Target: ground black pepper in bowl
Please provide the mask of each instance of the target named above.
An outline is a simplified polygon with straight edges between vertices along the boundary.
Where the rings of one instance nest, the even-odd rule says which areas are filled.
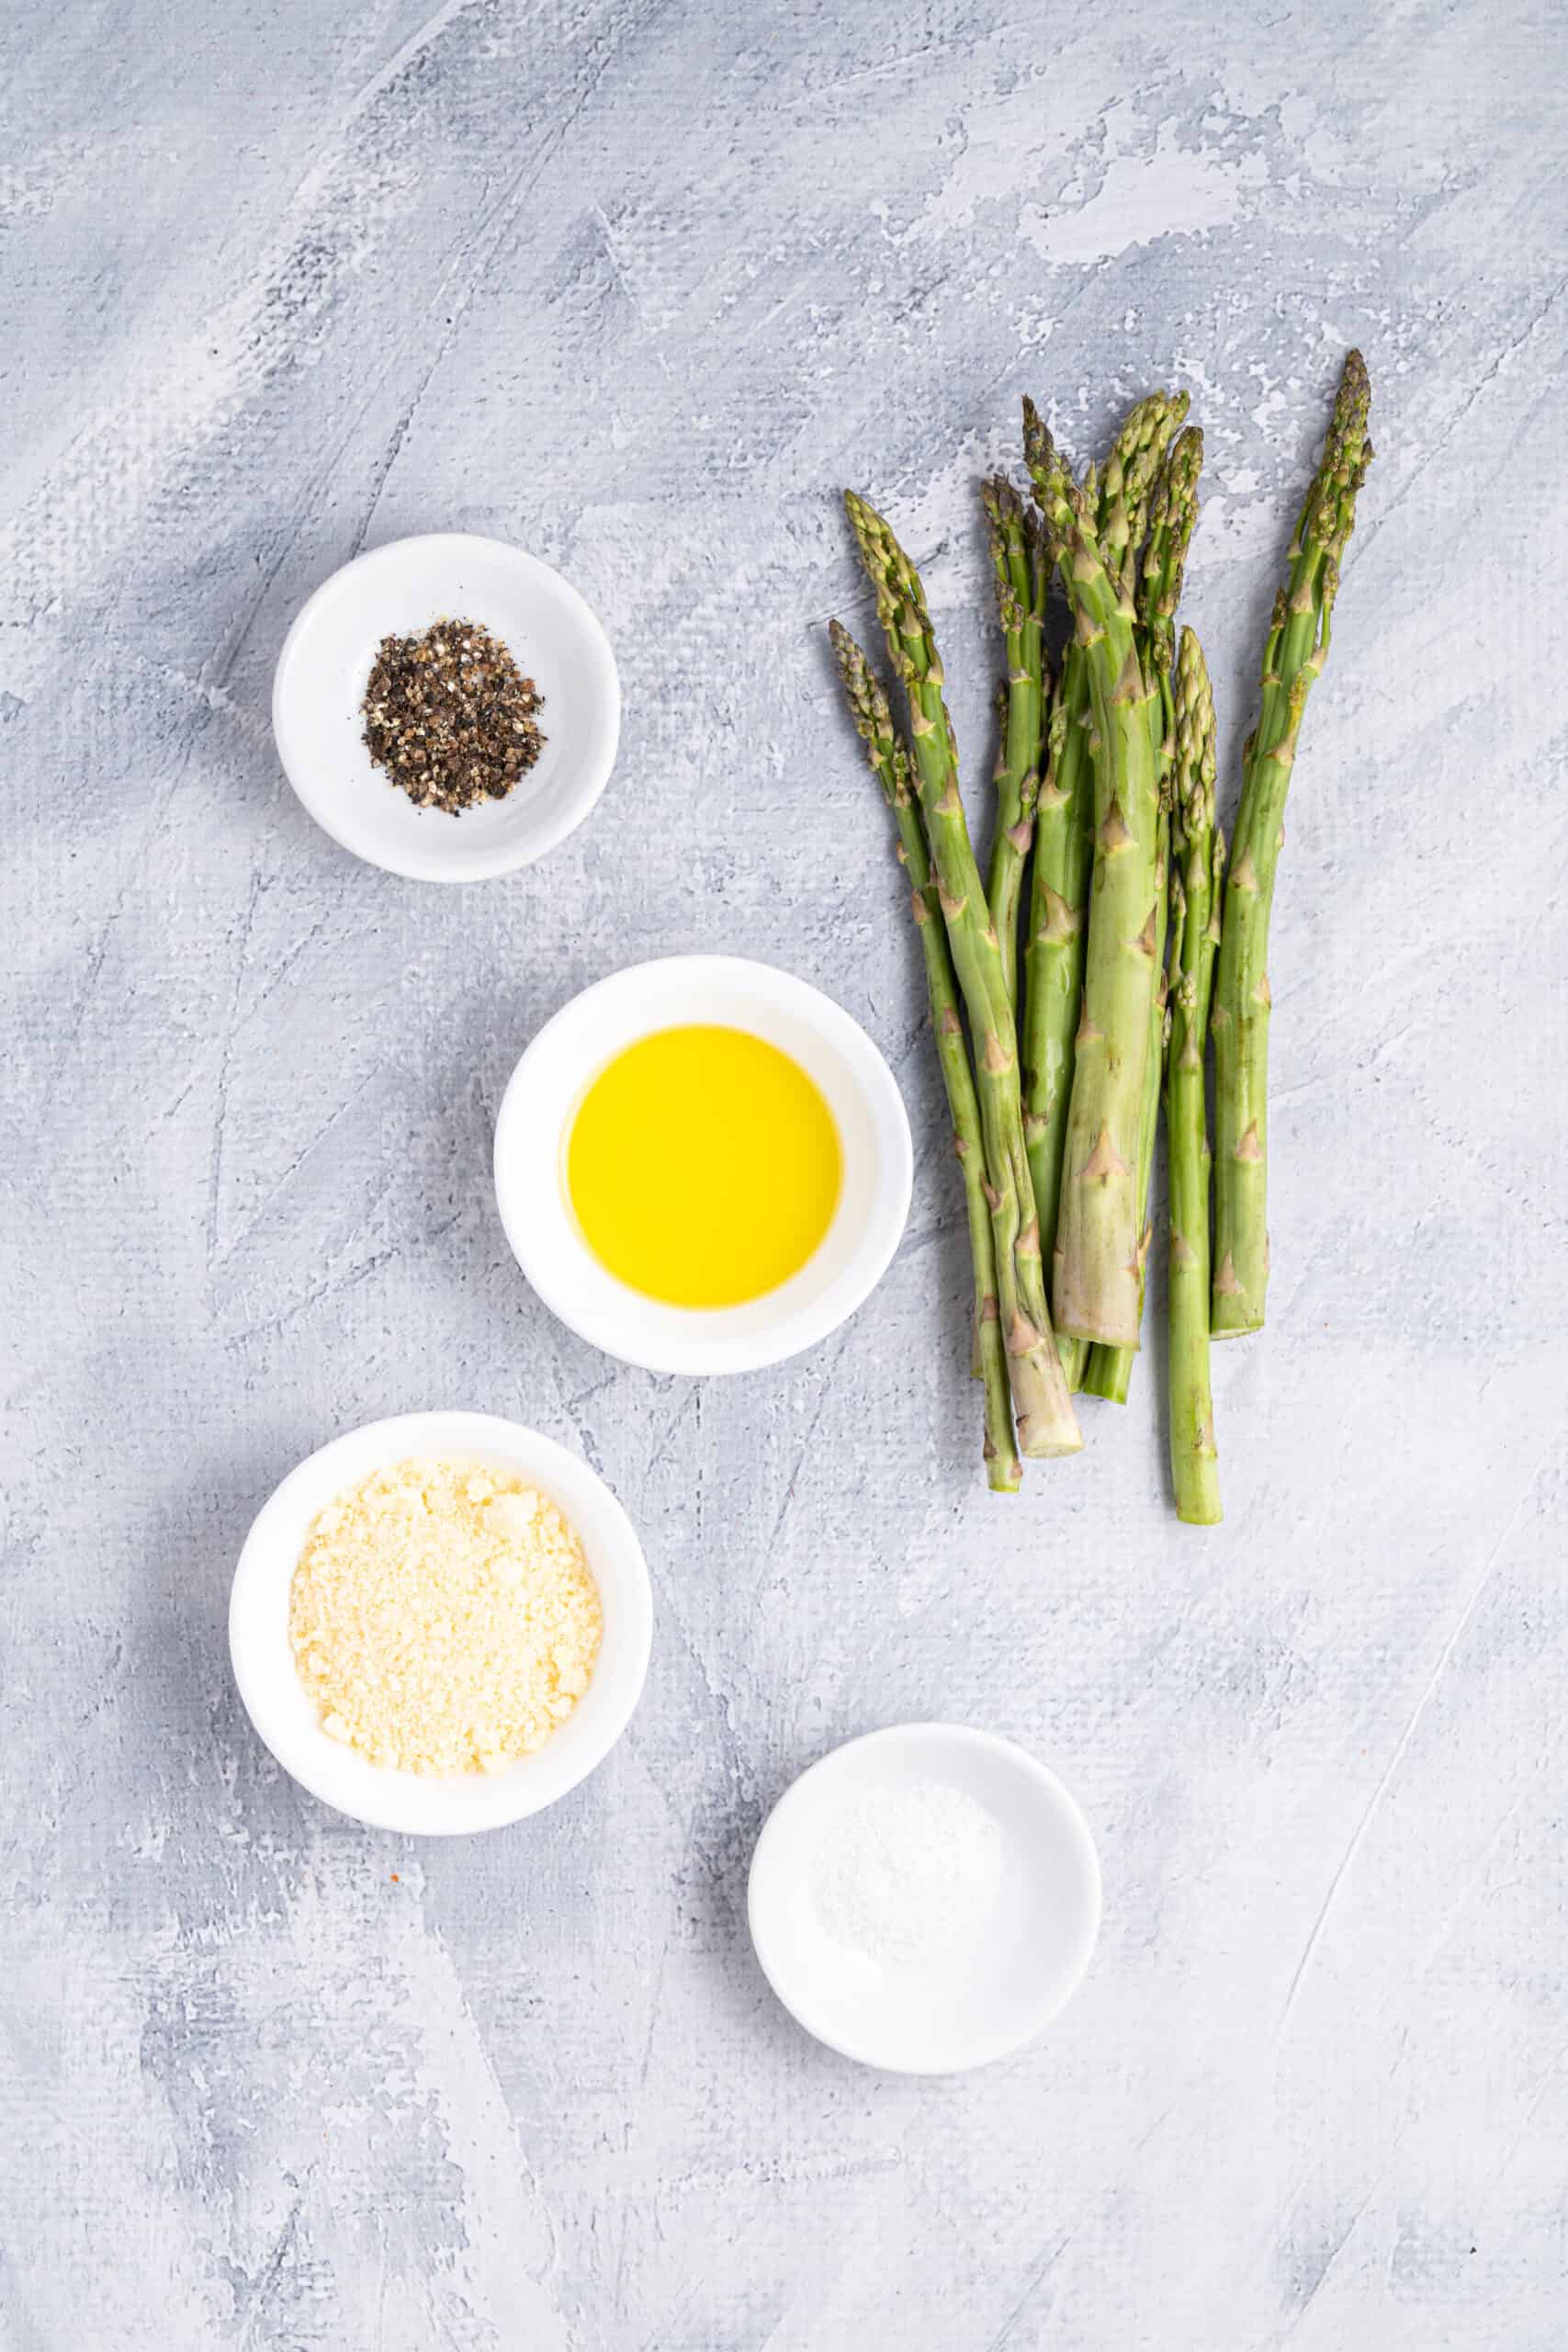
[[[536,761],[545,741],[536,720],[543,701],[532,679],[523,675],[509,650],[479,623],[442,618],[417,637],[386,636],[379,646],[363,702],[364,740],[373,760],[415,804],[457,814],[488,799],[503,799]]]

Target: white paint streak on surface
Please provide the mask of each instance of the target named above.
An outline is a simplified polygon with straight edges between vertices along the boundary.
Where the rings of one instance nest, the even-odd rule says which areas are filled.
[[[1092,193],[1068,187],[1057,207],[1024,209],[1021,225],[1027,243],[1044,262],[1057,268],[1101,265],[1166,237],[1197,235],[1235,225],[1248,209],[1252,192],[1266,184],[1267,167],[1260,154],[1235,158],[1180,143],[1167,124],[1157,126],[1152,148],[1111,156]]]

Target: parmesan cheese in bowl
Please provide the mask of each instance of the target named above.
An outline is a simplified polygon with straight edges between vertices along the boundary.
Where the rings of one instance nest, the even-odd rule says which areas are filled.
[[[493,1770],[542,1748],[588,1688],[600,1645],[603,1610],[577,1534],[553,1505],[521,1479],[470,1460],[421,1457],[374,1473],[329,1504],[313,1523],[291,1583],[290,1637],[298,1668],[327,1734],[385,1767],[427,1774]]]
[[[605,1485],[581,1460],[549,1440],[502,1419],[446,1413],[406,1416],[350,1433],[320,1451],[287,1478],[255,1521],[237,1567],[231,1607],[231,1646],[238,1687],[258,1732],[281,1764],[322,1801],[375,1826],[441,1835],[503,1825],[551,1804],[592,1771],[626,1726],[641,1690],[650,1642],[651,1605],[646,1565],[629,1522]]]

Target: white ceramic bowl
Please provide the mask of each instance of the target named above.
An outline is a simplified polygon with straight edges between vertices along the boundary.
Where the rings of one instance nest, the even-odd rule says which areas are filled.
[[[1100,1871],[1092,1839],[1080,1810],[1055,1775],[1025,1751],[998,1735],[954,1724],[913,1724],[873,1732],[834,1750],[795,1781],[771,1814],[755,1848],[749,1882],[749,1920],[758,1959],[778,1997],[809,2032],[845,2056],[884,2070],[928,2075],[961,2072],[1005,2056],[1032,2039],[1058,2014],[1084,1977],[1097,1937],[1100,1907]],[[811,1894],[813,1871],[842,1811],[875,1792],[932,1783],[961,1792],[982,1806],[999,1831],[998,1890],[989,1915],[966,1921],[956,1939],[928,1958],[888,1965],[841,1947],[823,1927]]]
[[[705,956],[668,958],[628,968],[587,989],[547,1023],[525,1051],[508,1085],[496,1126],[495,1173],[499,1208],[508,1239],[529,1282],[553,1312],[581,1337],[621,1360],[660,1372],[683,1374],[736,1374],[772,1364],[824,1339],[863,1303],[887,1267],[908,1220],[913,1154],[907,1114],[888,1065],[863,1029],[829,998],[794,976],[749,959]],[[565,1145],[575,1111],[589,1083],[618,1052],[649,1033],[685,1023],[712,1023],[748,1030],[790,1055],[819,1088],[838,1125],[843,1158],[843,1187],[829,1229],[810,1261],[791,1280],[756,1300],[720,1309],[684,1309],[648,1298],[614,1277],[589,1250],[570,1207],[564,1175]]]
[[[366,861],[409,878],[457,883],[493,876],[530,864],[563,840],[594,807],[612,771],[618,738],[621,696],[615,665],[604,633],[583,598],[558,572],[519,548],[473,534],[437,534],[400,539],[363,555],[329,578],[306,602],[285,639],[275,676],[272,721],[282,766],[303,804],[334,839]],[[443,617],[479,621],[505,644],[544,697],[540,724],[547,741],[537,762],[506,798],[453,815],[418,808],[372,762],[362,739],[364,694],[381,639],[388,634],[415,635]]]
[[[256,1731],[281,1766],[321,1802],[374,1826],[426,1835],[458,1834],[503,1826],[544,1809],[578,1785],[615,1746],[637,1705],[645,1679],[651,1637],[651,1593],[644,1557],[629,1520],[607,1487],[587,1464],[556,1442],[504,1419],[461,1412],[434,1412],[387,1419],[344,1435],[308,1457],[276,1488],[251,1528],[234,1576],[230,1610],[231,1654],[239,1691]],[[577,1531],[600,1591],[604,1621],[601,1650],[589,1689],[544,1748],[493,1773],[437,1777],[381,1769],[325,1735],[298,1674],[288,1633],[291,1578],[311,1521],[333,1497],[378,1469],[421,1454],[470,1459],[523,1476],[554,1502]]]

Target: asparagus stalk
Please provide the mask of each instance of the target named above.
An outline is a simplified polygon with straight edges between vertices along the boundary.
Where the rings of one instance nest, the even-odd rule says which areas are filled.
[[[1156,843],[1154,956],[1156,971],[1141,1120],[1137,1177],[1138,1232],[1138,1307],[1141,1325],[1151,1233],[1149,1204],[1156,1136],[1158,1099],[1168,1001],[1165,958],[1169,902],[1168,883],[1169,832],[1168,793],[1162,785]],[[1138,1351],[1131,1346],[1114,1348],[1097,1343],[1088,1349],[1082,1379],[1083,1392],[1121,1405],[1126,1403]]]
[[[866,745],[868,762],[894,814],[898,836],[897,854],[910,878],[911,908],[923,956],[931,1012],[964,1183],[974,1278],[974,1345],[985,1398],[984,1456],[992,1490],[1016,1493],[1021,1482],[998,1304],[994,1244],[986,1184],[980,1117],[958,1003],[957,982],[931,870],[929,853],[912,789],[908,752],[895,728],[886,692],[856,640],[835,620],[829,630],[852,720]]]
[[[1145,397],[1127,413],[1103,469],[1091,470],[1092,506],[1106,557],[1120,584],[1132,593],[1137,581],[1138,564],[1149,522],[1151,495],[1163,476],[1167,446],[1188,413],[1188,396],[1159,391]]]
[[[1196,634],[1184,628],[1180,639],[1173,802],[1172,939],[1167,1106],[1170,1206],[1168,1323],[1171,1468],[1179,1517],[1188,1524],[1213,1525],[1222,1521],[1210,1369],[1210,1157],[1205,1095],[1205,1048],[1218,930],[1224,844],[1215,819],[1214,716],[1206,666]]]
[[[1077,490],[1032,401],[1024,407],[1026,452],[1047,532],[1074,612],[1077,642],[1084,650],[1099,754],[1095,762],[1093,880],[1081,1017],[1076,1039],[1055,1254],[1055,1295],[1058,1326],[1070,1336],[1135,1349],[1138,1340],[1140,1279],[1137,1171],[1155,989],[1156,867],[1159,795],[1156,684],[1145,674],[1134,639],[1135,607],[1122,571],[1140,492],[1134,463],[1112,455],[1097,512],[1088,492]],[[1167,437],[1186,410],[1183,400],[1167,401],[1158,428]],[[1140,464],[1155,427],[1138,440],[1134,455]]]
[[[1263,661],[1261,712],[1243,753],[1243,781],[1229,874],[1212,1015],[1216,1063],[1215,1244],[1212,1327],[1216,1336],[1254,1331],[1263,1324],[1269,1265],[1266,1212],[1268,1031],[1271,1000],[1267,967],[1268,935],[1285,802],[1306,700],[1326,658],[1341,561],[1354,522],[1356,500],[1372,454],[1367,433],[1371,387],[1360,353],[1352,349],[1346,360],[1324,451],[1291,544],[1288,582],[1277,597]]]
[[[1026,1130],[1043,1250],[1054,1254],[1073,1060],[1073,1041],[1081,1000],[1093,831],[1090,695],[1085,650],[1075,642],[1066,649],[1050,720],[1050,734],[1037,810],[1022,1041],[1025,1078]],[[1111,527],[1119,500],[1142,509],[1150,474],[1176,422],[1177,407],[1161,395],[1138,405],[1127,418],[1104,470],[1090,469],[1083,492],[1099,523]],[[1083,1386],[1088,1345],[1057,1330],[1071,1388]],[[1129,537],[1142,523],[1125,517]]]
[[[1197,483],[1202,462],[1203,438],[1200,429],[1190,425],[1177,436],[1151,502],[1147,541],[1143,556],[1136,602],[1140,642],[1159,682],[1164,733],[1168,751],[1175,741],[1174,666],[1176,640],[1174,616],[1183,584],[1187,558],[1198,515]]]
[[[852,492],[845,502],[863,562],[874,584],[889,654],[908,696],[914,773],[953,962],[970,1023],[995,1245],[998,1306],[1021,1450],[1026,1458],[1076,1453],[1082,1442],[1051,1329],[1023,1134],[1014,1019],[998,942],[975,860],[960,796],[953,731],[942,695],[943,674],[919,577],[885,520]]]
[[[1198,510],[1196,488],[1202,459],[1202,435],[1197,427],[1188,427],[1175,439],[1148,506],[1148,537],[1138,568],[1137,642],[1144,667],[1157,679],[1162,787],[1156,857],[1156,982],[1145,1083],[1138,1170],[1138,1193],[1141,1324],[1151,1238],[1149,1203],[1160,1096],[1167,1008],[1165,943],[1168,900],[1169,781],[1177,729],[1173,683],[1174,620]],[[1123,1404],[1130,1391],[1134,1351],[1095,1347],[1089,1353],[1082,1385],[1089,1394]]]
[[[1048,1263],[1054,1255],[1073,1062],[1073,1041],[1081,1001],[1092,842],[1091,715],[1086,662],[1079,647],[1068,645],[1052,701],[1037,806],[1021,1034],[1026,1140],[1043,1253]],[[1057,1330],[1057,1342],[1071,1389],[1081,1386],[1086,1342]]]
[[[999,816],[1004,792],[1004,779],[1007,762],[1007,733],[1010,684],[1005,679],[998,684],[994,704],[998,749],[997,762],[993,774],[993,786],[997,794],[998,813],[998,838],[999,842],[1001,830]],[[971,1376],[978,1380],[982,1375],[977,1331],[971,1353]],[[993,876],[996,871],[994,850],[993,858]]]
[[[996,775],[997,808],[987,891],[992,922],[998,935],[1010,1000],[1016,1001],[1019,914],[1025,867],[1034,831],[1043,726],[1043,606],[1049,573],[1035,528],[1012,486],[998,476],[985,482],[982,493],[1007,661],[1002,749]]]

